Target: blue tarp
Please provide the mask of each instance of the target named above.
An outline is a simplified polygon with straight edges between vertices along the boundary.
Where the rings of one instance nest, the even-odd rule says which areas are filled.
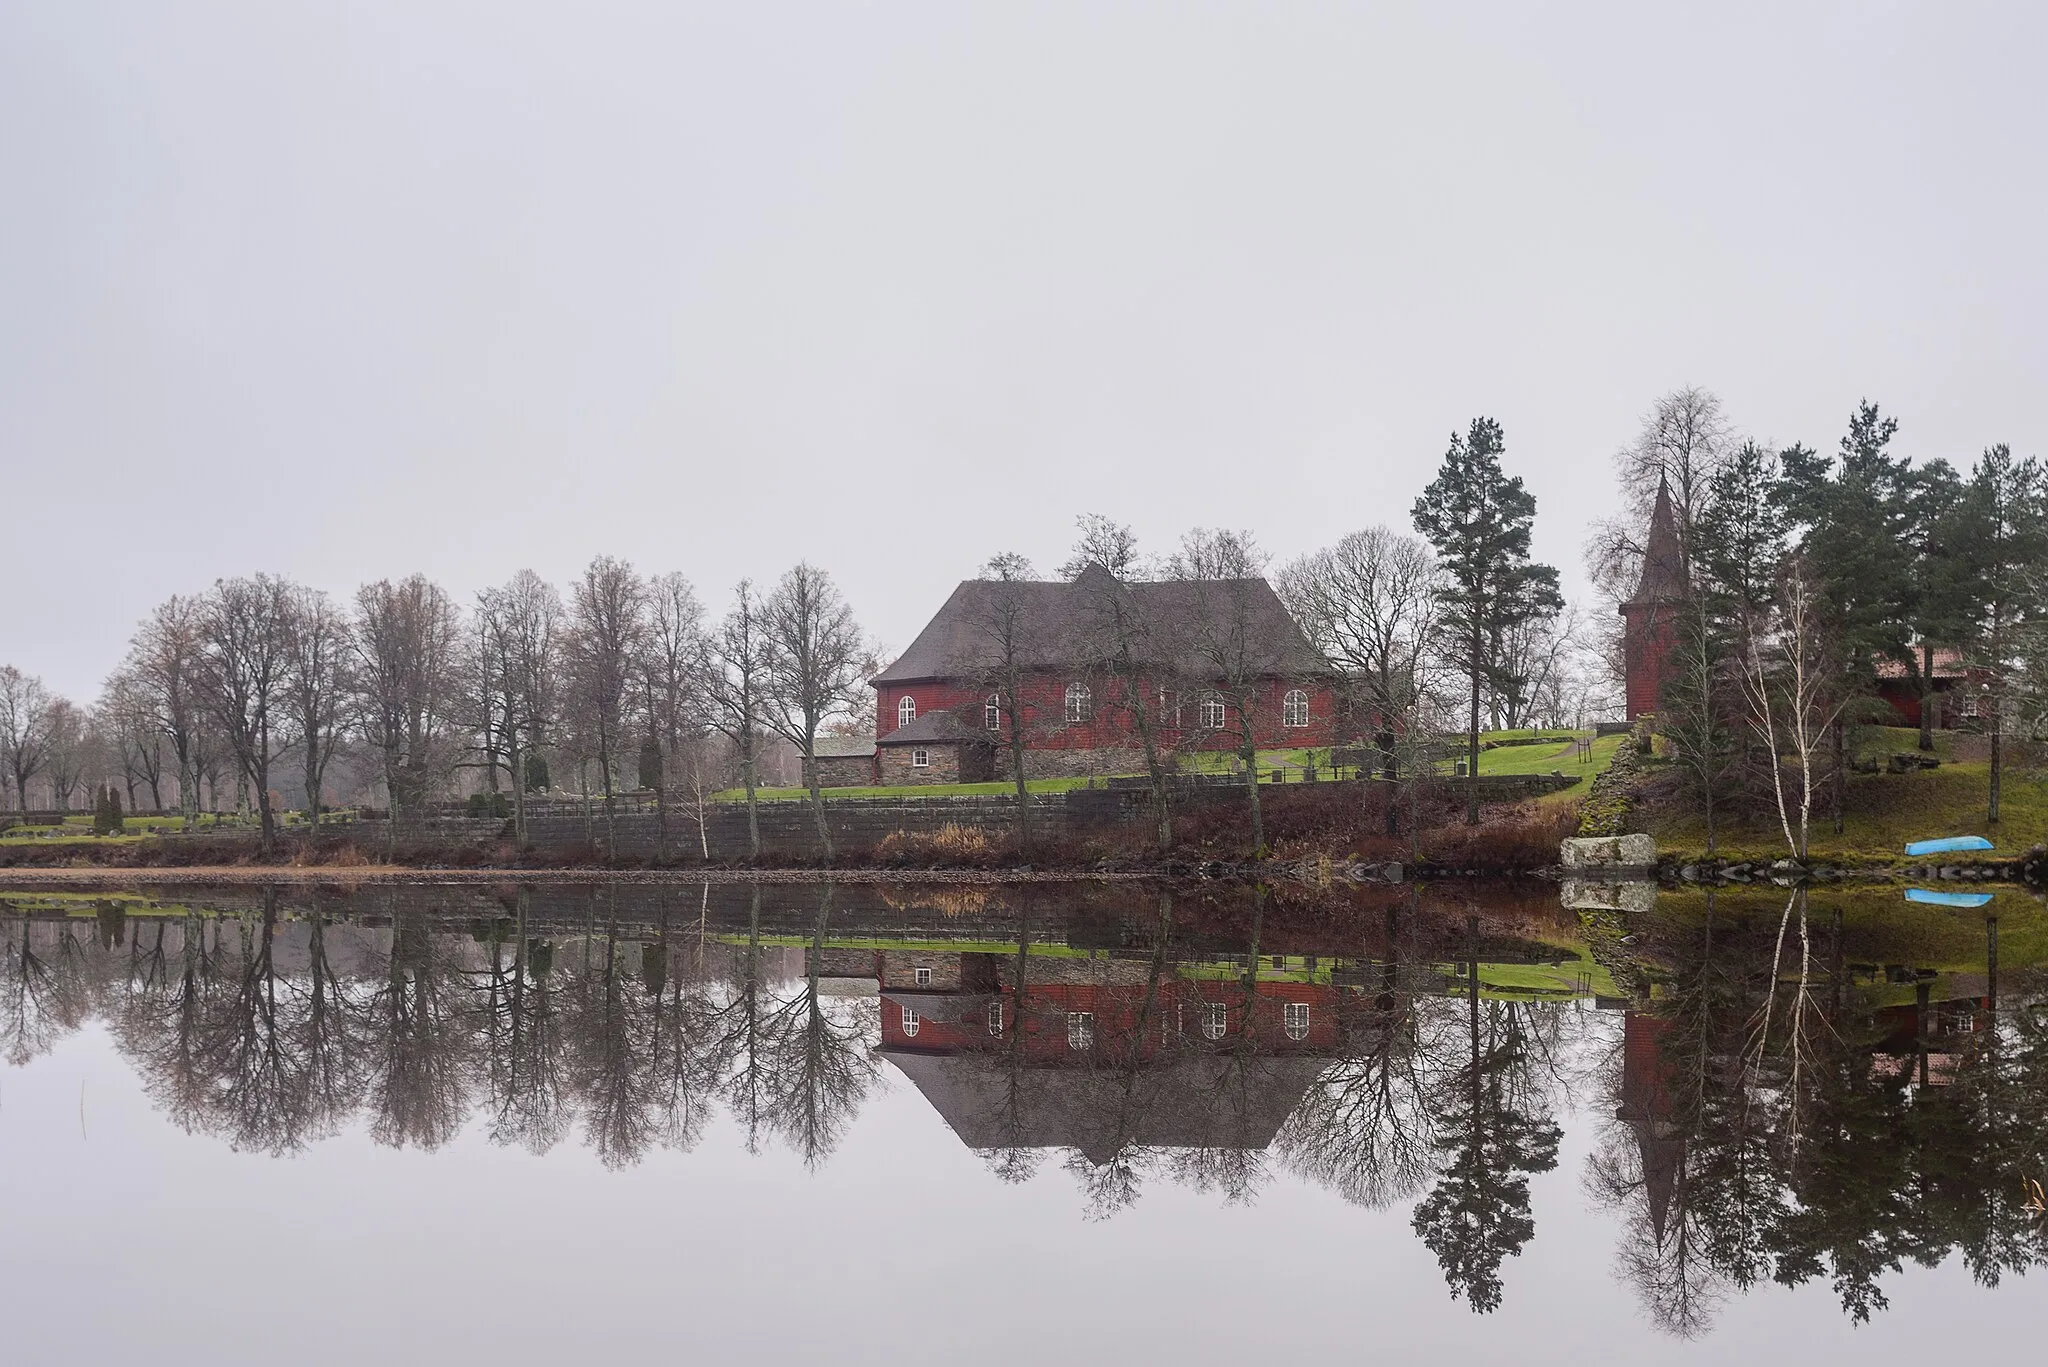
[[[1984,906],[1993,900],[1993,894],[1980,892],[1947,892],[1918,888],[1909,888],[1904,895],[1909,902],[1938,906],[1971,908]]]
[[[1995,847],[1990,840],[1980,836],[1960,836],[1912,842],[1906,845],[1905,852],[1910,856],[1922,856],[1954,852],[1991,850]]]

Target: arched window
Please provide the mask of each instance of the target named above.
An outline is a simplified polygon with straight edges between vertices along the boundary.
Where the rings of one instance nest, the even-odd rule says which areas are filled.
[[[1227,724],[1227,709],[1223,698],[1219,693],[1211,692],[1204,695],[1201,705],[1201,721],[1204,728],[1212,730],[1221,730]]]
[[[916,720],[917,714],[917,706],[914,697],[906,695],[899,700],[898,709],[898,728],[906,727]]]
[[[1204,1003],[1202,1030],[1206,1038],[1213,1041],[1223,1039],[1227,1028],[1227,1006],[1223,1003]]]
[[[1310,1008],[1309,1003],[1289,1002],[1284,1005],[1283,1024],[1284,1031],[1289,1040],[1300,1041],[1305,1040],[1309,1032]]]
[[[1081,1050],[1092,1048],[1095,1042],[1094,1017],[1092,1012],[1069,1012],[1067,1016],[1068,1042],[1070,1049]]]
[[[920,1022],[913,1008],[904,1005],[901,1009],[902,1026],[903,1034],[907,1037],[914,1036],[919,1032]]]
[[[1090,719],[1092,712],[1092,697],[1090,689],[1084,683],[1074,682],[1067,687],[1065,695],[1065,710],[1066,720],[1071,723],[1085,722]]]
[[[992,693],[984,702],[984,721],[986,729],[992,732],[999,732],[1001,728],[1001,708],[999,695]]]
[[[1288,727],[1306,727],[1309,723],[1309,699],[1307,693],[1300,689],[1291,689],[1283,697],[1283,724]]]

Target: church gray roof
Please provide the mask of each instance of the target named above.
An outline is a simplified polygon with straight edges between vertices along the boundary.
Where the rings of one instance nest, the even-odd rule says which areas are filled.
[[[1644,555],[1642,574],[1637,589],[1627,602],[1633,604],[1649,604],[1680,601],[1688,596],[1682,548],[1667,483],[1660,479]]]
[[[1119,605],[1135,625],[1141,668],[1199,678],[1214,672],[1203,656],[1202,641],[1229,631],[1241,612],[1247,654],[1260,675],[1310,678],[1330,670],[1265,579],[1120,583],[1098,566],[1090,566],[1075,581],[963,581],[900,657],[872,680],[884,684],[984,676],[1002,659],[992,629],[1013,604],[1019,661],[1027,670],[1083,672],[1104,658]]]
[[[974,728],[961,721],[952,710],[940,710],[921,715],[910,723],[895,730],[875,743],[883,746],[946,743],[992,744],[994,737],[987,730]]]
[[[967,1146],[979,1150],[1019,1147],[1075,1148],[1099,1166],[1127,1146],[1266,1149],[1330,1061],[1319,1057],[1281,1054],[1238,1060],[1221,1053],[1196,1053],[1142,1066],[1132,1078],[1116,1067],[1053,1067],[1026,1065],[1013,1077],[1006,1075],[998,1055],[942,1054],[885,1048],[880,1053],[907,1077]]]

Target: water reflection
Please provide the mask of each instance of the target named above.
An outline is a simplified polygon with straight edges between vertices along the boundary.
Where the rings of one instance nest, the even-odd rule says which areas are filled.
[[[1997,963],[1999,920],[1979,913],[1897,915],[1883,902],[1780,893],[1782,907],[1719,892],[1660,902],[1654,927],[1660,981],[1650,1003],[1626,1014],[1620,1060],[1612,1069],[1617,1106],[1587,1177],[1589,1188],[1628,1213],[1620,1265],[1659,1324],[1684,1336],[1703,1332],[1726,1297],[1768,1279],[1790,1286],[1825,1278],[1857,1322],[1888,1304],[1880,1280],[1910,1262],[1932,1267],[1957,1252],[1978,1282],[1990,1287],[2041,1259],[2040,1213],[2027,1207],[2027,1180],[2042,1173],[2048,1113],[2048,1039],[2039,986],[2040,910],[2023,902],[2029,956],[2017,970],[2008,955],[2002,1004]]]
[[[1405,1208],[1453,1297],[1482,1313],[1503,1303],[1505,1266],[1538,1238],[1529,1177],[1556,1167],[1566,1126],[1591,1130],[1585,1189],[1618,1215],[1617,1269],[1657,1325],[1682,1337],[1703,1333],[1726,1300],[1762,1282],[1826,1284],[1858,1322],[1884,1308],[1886,1276],[1955,1255],[1987,1286],[2038,1261],[2045,1246],[2027,1183],[2048,1169],[2048,1017],[2041,1006],[2048,917],[2012,894],[1984,910],[1909,908],[1873,895],[1714,891],[1664,897],[1632,910],[1567,911],[1546,891],[1311,893],[1231,890],[618,886],[268,888],[90,897],[1,893],[0,1048],[19,1066],[91,1020],[104,1020],[162,1112],[182,1128],[261,1154],[288,1155],[357,1124],[382,1145],[435,1149],[476,1123],[497,1143],[541,1154],[576,1141],[614,1168],[701,1143],[714,1116],[730,1117],[749,1152],[781,1145],[815,1169],[826,1162],[886,1076],[908,1082],[1000,1182],[1063,1169],[1092,1217],[1112,1217],[1164,1182],[1247,1202],[1283,1172],[1360,1206]]]

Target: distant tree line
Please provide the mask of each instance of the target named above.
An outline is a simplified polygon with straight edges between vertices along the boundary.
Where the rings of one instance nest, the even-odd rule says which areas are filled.
[[[12,666],[0,667],[0,779],[10,805],[27,809],[33,788],[55,809],[102,805],[101,790],[122,787],[130,808],[180,809],[189,827],[203,809],[247,812],[270,846],[289,807],[316,824],[337,772],[390,807],[393,829],[460,791],[478,793],[525,838],[529,794],[572,792],[610,824],[621,792],[652,792],[666,837],[671,802],[743,788],[758,852],[755,800],[765,750],[784,745],[798,753],[824,849],[832,845],[815,758],[821,737],[873,731],[869,678],[881,664],[829,574],[800,563],[766,589],[742,581],[716,621],[681,574],[647,575],[602,555],[564,589],[527,570],[463,603],[422,575],[365,584],[345,600],[271,574],[221,580],[207,592],[167,599],[137,629],[126,657],[90,707],[60,697]],[[1099,700],[1120,710],[1157,791],[1162,844],[1171,842],[1164,783],[1190,737],[1229,736],[1252,789],[1253,847],[1262,846],[1253,717],[1263,679],[1250,586],[1267,577],[1326,661],[1360,738],[1376,746],[1383,776],[1409,779],[1444,753],[1436,737],[1460,729],[1475,773],[1481,729],[1580,724],[1606,705],[1607,687],[1574,613],[1561,613],[1555,571],[1527,557],[1535,499],[1502,471],[1499,424],[1482,418],[1453,438],[1439,476],[1413,510],[1422,538],[1374,526],[1274,570],[1251,532],[1196,528],[1165,556],[1142,555],[1130,527],[1086,516],[1065,578],[1096,564],[1106,571],[1080,665],[1100,681]],[[1023,557],[1003,553],[988,561],[987,673],[1026,824],[1023,617],[1016,589],[1033,575]],[[1195,585],[1201,598],[1170,644],[1129,608],[1128,586],[1162,579]],[[1154,677],[1167,653],[1199,675],[1199,727],[1189,723],[1177,682]]]
[[[872,653],[829,574],[799,563],[765,593],[742,581],[724,618],[710,622],[691,584],[679,574],[644,576],[623,561],[599,556],[565,592],[526,570],[465,606],[423,575],[365,584],[347,601],[269,574],[220,581],[207,593],[169,598],[142,623],[95,706],[79,707],[12,666],[0,666],[0,757],[12,806],[27,809],[33,784],[64,811],[80,793],[121,780],[135,805],[180,808],[189,827],[207,805],[254,813],[266,848],[275,842],[282,817],[275,779],[287,764],[303,786],[293,797],[317,826],[331,766],[344,753],[369,766],[397,824],[422,817],[468,773],[470,789],[500,795],[523,836],[528,796],[569,785],[612,819],[621,791],[652,790],[665,817],[672,793],[705,795],[735,777],[753,794],[762,745],[780,737],[809,757],[831,727],[862,725]],[[714,768],[705,741],[726,736],[733,764]]]

